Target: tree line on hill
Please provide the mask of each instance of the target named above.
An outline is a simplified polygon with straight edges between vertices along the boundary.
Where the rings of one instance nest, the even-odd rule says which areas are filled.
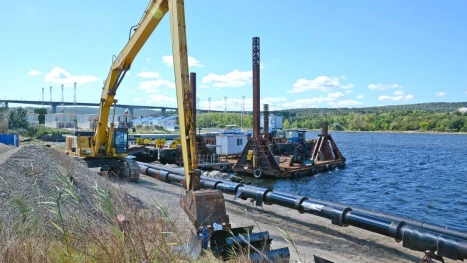
[[[283,127],[285,129],[293,128],[306,129],[320,129],[324,120],[330,124],[330,129],[346,131],[432,131],[443,132],[447,131],[456,132],[467,132],[467,113],[460,112],[459,108],[467,106],[467,102],[463,103],[430,103],[360,108],[325,108],[293,109],[277,111],[273,113],[284,118]],[[239,128],[241,125],[241,114],[237,113],[206,113],[197,115],[197,126],[200,127],[210,128],[214,127],[221,128],[228,124],[236,124]],[[252,118],[251,114],[243,114],[243,128],[252,128]]]

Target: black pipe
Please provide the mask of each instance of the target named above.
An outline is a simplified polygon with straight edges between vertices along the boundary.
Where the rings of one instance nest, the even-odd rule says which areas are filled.
[[[225,193],[236,195],[234,199],[239,197],[243,199],[251,198],[256,200],[256,205],[269,204],[275,204],[295,209],[303,213],[308,213],[323,217],[330,219],[332,223],[341,226],[346,226],[350,225],[387,236],[391,237],[403,242],[403,246],[410,249],[424,252],[428,250],[433,251],[438,251],[438,255],[452,259],[458,259],[462,260],[467,258],[467,240],[436,231],[421,228],[417,226],[409,225],[405,220],[394,220],[363,212],[354,210],[350,207],[340,204],[333,205],[315,201],[307,197],[276,191],[270,189],[248,186],[241,184],[207,178],[203,176],[201,180],[202,187],[219,190]],[[140,163],[140,169],[141,173],[161,178],[161,174],[167,173],[165,177],[168,182],[175,182],[184,185],[184,175],[183,171],[164,167],[156,166]],[[393,216],[396,219],[400,218]]]
[[[429,223],[422,221],[406,217],[398,216],[376,211],[354,206],[352,206],[352,211],[360,212],[392,221],[404,221],[408,225],[435,232],[467,240],[467,232],[457,229]],[[277,199],[277,205],[284,201],[283,198],[295,198],[295,200],[305,198],[311,202],[321,205],[331,206],[342,209],[349,207],[344,204],[320,199],[311,197],[307,197],[286,193],[279,191],[274,191],[273,199]],[[178,174],[184,176],[184,172],[173,168],[154,166],[154,168],[165,171]],[[202,176],[201,177],[202,180],[214,180],[219,182],[228,183],[232,182],[214,179],[210,177]],[[267,190],[267,189],[255,187],[257,189]],[[295,208],[296,207],[287,206],[288,203],[284,205],[291,208]],[[138,163],[141,165],[147,165],[144,163]]]

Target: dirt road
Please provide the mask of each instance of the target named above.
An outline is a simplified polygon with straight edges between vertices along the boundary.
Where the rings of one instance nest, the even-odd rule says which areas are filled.
[[[330,220],[307,214],[301,214],[294,210],[274,205],[266,205],[262,208],[255,208],[253,203],[248,200],[234,200],[232,195],[224,195],[226,200],[227,212],[230,217],[232,227],[255,225],[254,231],[268,231],[273,240],[271,248],[277,248],[288,246],[291,252],[291,259],[301,262],[314,262],[313,254],[335,262],[418,262],[425,254],[403,248],[401,243],[397,243],[394,239],[381,235],[353,227],[340,227],[331,224]],[[185,229],[189,222],[179,203],[181,197],[185,192],[184,188],[159,181],[141,174],[140,182],[136,183],[128,183],[120,182],[119,185],[128,193],[138,197],[146,203],[153,203],[158,202],[165,206],[169,212],[170,216],[181,229]],[[285,230],[295,243],[295,247],[286,241],[278,228]],[[445,262],[455,262],[447,260]]]

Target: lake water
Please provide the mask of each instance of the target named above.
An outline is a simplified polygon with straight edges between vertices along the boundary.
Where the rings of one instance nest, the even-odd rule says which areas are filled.
[[[321,174],[311,177],[305,177],[288,180],[253,180],[253,184],[274,189],[346,204],[388,213],[405,216],[432,223],[453,227],[467,231],[467,135],[449,134],[376,133],[359,132],[331,132],[332,137],[347,160],[345,169]],[[310,134],[311,138],[317,138],[318,131]]]

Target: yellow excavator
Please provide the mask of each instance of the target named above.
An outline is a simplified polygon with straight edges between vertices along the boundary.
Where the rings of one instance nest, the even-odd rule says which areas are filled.
[[[196,133],[193,120],[192,109],[192,94],[190,86],[185,19],[184,6],[184,0],[151,0],[128,42],[119,55],[114,58],[111,68],[102,91],[96,130],[92,132],[79,132],[67,137],[67,148],[73,155],[84,158],[89,167],[101,167],[101,169],[114,171],[131,181],[137,181],[139,177],[139,167],[136,161],[128,158],[128,129],[124,127],[114,127],[115,109],[117,101],[115,97],[118,88],[136,56],[147,40],[158,25],[166,13],[169,13],[171,33],[176,92],[179,122],[180,126],[180,139],[187,192],[181,201],[181,205],[193,223],[198,222],[205,222],[214,216],[218,223],[229,226],[225,208],[224,198],[220,190],[201,190],[200,181],[201,171],[197,169],[198,165],[196,151]],[[110,111],[112,106],[114,107],[112,119],[109,124]]]

